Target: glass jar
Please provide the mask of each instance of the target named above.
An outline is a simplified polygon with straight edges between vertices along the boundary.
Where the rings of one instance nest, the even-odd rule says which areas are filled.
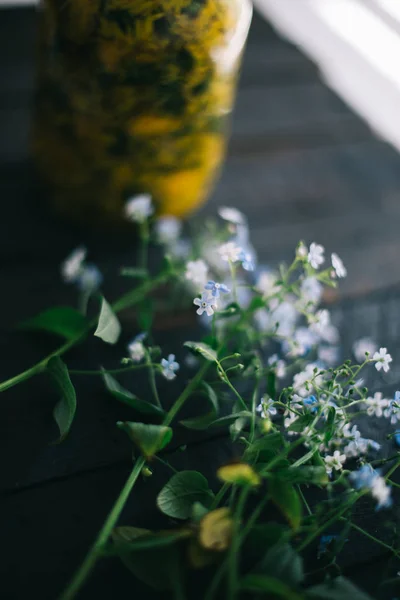
[[[183,216],[194,210],[207,198],[223,160],[227,137],[229,117],[232,110],[241,58],[251,20],[252,8],[249,0],[67,0],[43,0],[39,37],[39,64],[33,140],[35,161],[42,178],[49,188],[51,201],[60,212],[79,221],[108,223],[123,219],[123,205],[129,197],[141,193],[151,193],[160,214]]]

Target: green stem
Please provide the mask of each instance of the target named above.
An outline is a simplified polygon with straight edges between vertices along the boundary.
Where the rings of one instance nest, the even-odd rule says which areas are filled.
[[[81,341],[83,341],[91,330],[97,326],[97,317],[89,323],[87,327],[73,338],[69,340],[33,366],[17,375],[1,383],[0,384],[0,393],[44,371],[47,367],[47,365],[51,358],[65,354],[68,350]],[[117,313],[143,300],[150,291],[165,281],[168,277],[168,273],[164,272],[151,281],[146,281],[138,288],[124,295],[112,305],[113,310]]]
[[[319,537],[324,530],[337,521],[342,517],[343,513],[347,511],[365,492],[360,492],[353,497],[351,501],[347,503],[342,507],[329,519],[315,531],[313,532],[298,546],[297,551],[300,552],[312,542],[315,538]]]
[[[236,274],[236,269],[235,264],[233,264],[230,260],[229,262],[229,266],[232,280],[233,296],[234,302],[237,303],[237,293]]]
[[[130,365],[132,366],[117,369],[105,370],[81,370],[69,369],[69,373],[73,375],[83,375],[98,376],[102,376],[105,374],[110,374],[112,375],[117,374],[121,374],[140,369],[148,368],[151,365],[145,364],[140,364],[138,365]],[[158,367],[158,364],[151,364],[152,367]]]
[[[168,426],[172,421],[180,410],[188,398],[198,386],[212,363],[208,362],[205,362],[194,377],[186,387],[170,409],[165,419],[163,424]]]
[[[238,564],[240,553],[240,532],[241,522],[245,504],[250,490],[250,488],[245,487],[240,494],[235,516],[233,534],[228,556],[228,594],[227,596],[228,600],[233,600],[237,597],[239,574],[239,564]]]
[[[211,505],[210,510],[210,511],[213,510],[218,507],[224,496],[228,490],[231,484],[227,483],[224,483],[219,490],[214,499]]]
[[[141,457],[136,462],[133,469],[120,494],[109,514],[93,545],[82,564],[65,591],[61,595],[59,600],[72,600],[76,595],[93,569],[97,561],[100,552],[104,545],[107,541],[123,509],[131,491],[145,463],[145,459]]]
[[[147,350],[146,353],[146,364],[149,368],[149,377],[150,387],[151,387],[154,398],[158,407],[162,409],[162,405],[159,397],[155,376],[155,372],[151,362],[151,358],[150,354]]]
[[[352,528],[371,540],[376,543],[393,553],[396,557],[396,558],[400,558],[400,554],[391,546],[387,544],[378,538],[377,538],[371,534],[370,535],[367,531],[353,523],[350,522],[349,524],[351,528]],[[344,518],[342,516],[339,520],[344,522],[348,521]]]
[[[149,230],[148,223],[147,219],[140,224],[140,234],[141,242],[140,255],[139,266],[143,269],[147,269],[148,257],[148,248],[150,236],[149,235]]]
[[[73,600],[96,564],[101,549],[107,540],[119,517],[138,477],[145,463],[144,458],[139,458],[136,462],[132,472],[120,494],[89,553],[68,587],[58,600]],[[175,402],[166,416],[163,422],[164,425],[169,425],[173,419],[182,407],[187,399],[200,383],[211,363],[206,361]]]
[[[243,410],[247,411],[248,409],[246,404],[243,398],[230,381],[228,377],[226,372],[222,366],[220,361],[216,361],[218,367],[220,371],[223,376],[223,380],[228,386],[234,394],[239,401],[240,404]]]

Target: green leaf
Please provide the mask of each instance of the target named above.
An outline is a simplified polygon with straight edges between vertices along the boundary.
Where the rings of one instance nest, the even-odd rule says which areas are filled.
[[[163,425],[146,424],[138,422],[118,422],[117,426],[128,434],[131,440],[142,452],[146,459],[149,459],[162,449],[171,441],[173,433],[171,428]]]
[[[252,459],[256,456],[258,462],[268,462],[271,460],[281,452],[284,445],[284,440],[281,434],[277,432],[272,432],[258,439],[249,446],[245,451],[244,458],[247,460]]]
[[[74,387],[70,379],[68,368],[58,355],[49,360],[47,365],[47,369],[52,379],[55,386],[61,397],[54,409],[53,414],[60,431],[60,436],[58,443],[64,440],[68,433],[73,422],[76,410],[76,395]]]
[[[216,420],[218,415],[219,409],[218,399],[216,394],[214,390],[204,381],[201,383],[207,392],[207,397],[211,405],[211,410],[207,414],[203,415],[193,418],[180,421],[180,424],[189,429],[200,430],[207,429],[210,424]]]
[[[103,373],[103,379],[107,389],[116,399],[132,408],[139,413],[153,416],[161,419],[165,416],[166,412],[159,407],[148,402],[140,399],[120,385],[116,379],[102,369]]]
[[[147,548],[146,551],[128,550],[125,545],[127,543],[134,543],[135,539],[144,541],[144,537],[153,533],[148,530],[132,527],[119,527],[112,532],[112,538],[116,545],[116,550],[122,561],[129,570],[134,574],[136,578],[143,582],[152,588],[158,590],[170,589],[171,586],[172,568],[177,555],[177,548],[175,543],[170,540],[172,542],[166,547],[159,547]]]
[[[291,484],[281,480],[277,477],[273,477],[269,481],[268,491],[273,501],[285,516],[291,525],[295,530],[299,528],[302,518],[302,506],[301,501],[297,492]]]
[[[146,278],[148,276],[148,272],[146,269],[138,268],[132,268],[126,267],[128,268],[122,268],[120,272],[121,276],[127,277],[131,278],[142,279]]]
[[[284,481],[294,484],[313,484],[320,485],[327,484],[329,480],[325,467],[314,466],[306,466],[302,467],[290,467],[286,469],[279,470],[276,474],[276,477]]]
[[[370,596],[358,588],[346,578],[342,577],[338,577],[332,581],[318,585],[308,589],[306,592],[306,598],[314,600],[372,600],[371,596]]]
[[[288,430],[291,431],[301,433],[304,429],[310,425],[314,418],[314,417],[311,413],[309,414],[302,415],[298,417],[297,417],[295,421],[289,426]]]
[[[234,302],[232,302],[224,308],[221,312],[217,312],[216,315],[218,319],[225,319],[230,318],[236,315],[241,314],[242,310],[242,309],[238,303]]]
[[[331,406],[328,411],[328,415],[326,424],[325,435],[325,443],[327,446],[329,442],[332,438],[334,434],[335,430],[335,420],[336,412],[335,407]]]
[[[188,341],[184,343],[184,346],[192,350],[195,354],[199,354],[203,356],[207,360],[213,362],[217,362],[217,355],[216,351],[206,344],[201,342],[194,342]]]
[[[262,296],[254,296],[247,310],[247,312],[254,312],[262,308],[266,308],[266,302],[263,298]]]
[[[287,585],[274,577],[255,574],[246,575],[241,581],[240,586],[242,590],[255,593],[259,592],[264,594],[266,593],[273,595],[270,597],[282,598],[288,600],[301,600],[304,596],[294,591]]]
[[[108,302],[103,297],[99,318],[98,325],[94,335],[100,338],[105,342],[110,344],[114,344],[118,341],[121,331],[121,326],[116,316]]]
[[[287,543],[278,543],[269,550],[257,566],[257,570],[262,569],[263,574],[274,577],[279,580],[283,581],[288,585],[292,587],[296,587],[304,580],[303,563],[301,556]]]
[[[266,550],[277,544],[283,540],[286,542],[290,539],[291,531],[284,525],[273,522],[263,523],[254,526],[246,537],[243,548],[243,552],[250,564],[255,564],[259,562],[261,556],[265,554]]]
[[[129,552],[135,552],[157,548],[161,548],[172,545],[181,540],[190,536],[192,532],[187,529],[175,530],[168,530],[156,532],[140,528],[126,527],[117,527],[112,534],[112,538],[114,543],[111,548],[106,548],[105,553],[107,555],[119,554],[120,551]]]
[[[83,334],[88,326],[88,322],[85,316],[73,308],[67,307],[56,307],[48,309],[29,319],[21,323],[18,327],[20,329],[38,331],[44,331],[58,335],[68,340],[74,339]]]
[[[194,503],[199,502],[205,507],[209,507],[214,497],[213,493],[209,488],[206,478],[200,473],[196,471],[182,471],[174,475],[164,487],[159,494],[157,498],[157,506],[163,513],[171,517],[181,519],[186,519],[190,517],[192,513]]]
[[[152,326],[153,320],[154,309],[153,305],[153,301],[151,298],[147,298],[139,304],[138,309],[137,317],[138,321],[139,329],[144,332],[149,332]]]
[[[216,427],[229,425],[233,422],[240,418],[246,418],[250,419],[254,415],[249,411],[239,411],[239,412],[219,418],[212,422],[209,426],[212,427]]]

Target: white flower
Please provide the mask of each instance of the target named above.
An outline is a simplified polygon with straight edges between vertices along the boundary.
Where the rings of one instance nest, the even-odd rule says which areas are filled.
[[[289,429],[293,423],[297,420],[298,416],[294,413],[291,412],[288,417],[287,416],[284,420],[284,427],[287,429]],[[288,431],[288,434],[291,435],[295,435],[298,433],[294,431]]]
[[[320,346],[318,349],[318,359],[327,365],[330,366],[334,365],[338,363],[339,353],[339,349],[334,346]]]
[[[195,261],[189,261],[186,266],[185,278],[190,281],[197,286],[204,287],[208,279],[208,268],[206,264],[202,259],[199,259]]]
[[[388,401],[388,407],[384,411],[384,415],[386,418],[390,418],[390,424],[395,425],[400,419],[400,392],[396,390],[394,400]]]
[[[293,357],[302,356],[304,355],[317,343],[318,339],[315,333],[308,328],[304,327],[299,327],[295,332],[291,340],[285,341],[284,346],[285,350],[289,356]]]
[[[345,423],[341,429],[340,433],[344,438],[354,440],[358,440],[361,438],[361,434],[359,430],[358,429],[357,425],[352,425],[352,424],[348,422],[349,423]]]
[[[200,317],[205,311],[208,317],[212,316],[217,308],[217,303],[216,299],[212,296],[206,293],[202,293],[201,298],[195,298],[192,303],[200,307],[195,311]]]
[[[310,329],[321,337],[324,337],[324,333],[326,329],[330,326],[330,312],[326,309],[322,309],[317,312],[313,317],[313,321],[310,325]]]
[[[325,327],[320,333],[320,337],[326,342],[332,344],[337,344],[339,341],[340,337],[338,329],[331,323]]]
[[[303,280],[300,287],[300,291],[303,298],[305,300],[312,303],[317,304],[321,299],[323,291],[323,287],[316,277],[308,277]]]
[[[171,216],[163,216],[156,220],[155,226],[155,230],[158,241],[163,244],[168,245],[176,241],[180,234],[182,229],[182,224],[180,220],[175,217]]]
[[[87,251],[85,247],[78,247],[69,255],[61,265],[61,273],[63,278],[65,282],[70,283],[75,282],[80,276],[82,272],[84,262],[86,257]]]
[[[347,271],[342,261],[339,256],[335,253],[332,253],[331,256],[332,265],[336,276],[339,278],[343,278],[347,276]]]
[[[233,242],[229,242],[220,246],[218,250],[219,254],[224,262],[229,262],[234,263],[239,261],[241,254],[244,250],[239,246],[238,246]]]
[[[311,392],[313,387],[313,382],[317,386],[322,385],[323,381],[323,375],[315,375],[314,370],[320,371],[315,363],[309,363],[304,370],[296,374],[293,379],[293,387],[295,391],[299,396],[304,397],[309,396]]]
[[[176,376],[176,371],[178,371],[180,367],[179,363],[175,362],[175,354],[170,354],[167,359],[163,358],[161,361],[162,371],[163,376],[168,380],[173,380]]]
[[[367,441],[363,438],[358,439],[350,441],[343,449],[343,451],[348,458],[355,458],[368,452],[368,446]]]
[[[370,416],[375,416],[379,418],[383,416],[385,409],[389,406],[390,402],[389,400],[383,398],[381,392],[376,392],[373,397],[368,397],[365,401],[367,408],[367,414]]]
[[[372,497],[378,500],[377,509],[390,506],[392,502],[390,497],[391,491],[391,487],[387,486],[386,482],[384,478],[380,476],[377,476],[373,478],[370,488]]]
[[[272,328],[269,330],[274,331],[276,327],[276,335],[284,337],[288,337],[292,335],[295,327],[298,314],[293,304],[288,299],[280,303],[278,299],[274,299],[271,303],[269,317]]]
[[[339,450],[335,450],[333,455],[329,455],[324,458],[326,469],[328,474],[331,474],[333,469],[337,471],[342,470],[344,462],[346,461],[346,454],[341,454]]]
[[[373,340],[367,337],[365,337],[360,339],[353,344],[353,352],[355,357],[357,361],[361,363],[365,361],[366,357],[366,351],[371,356],[375,353],[377,349],[377,345],[373,341]]]
[[[219,207],[218,212],[219,216],[224,220],[237,225],[244,225],[247,221],[245,216],[240,211],[235,208],[229,207]]]
[[[137,341],[133,340],[128,346],[128,350],[130,358],[135,362],[139,362],[144,358],[145,354],[145,349],[143,345],[140,341]]]
[[[274,353],[268,360],[268,365],[272,367],[274,369],[275,373],[278,378],[282,378],[285,377],[286,371],[286,362],[283,360],[279,359],[278,355]]]
[[[325,258],[324,257],[324,252],[325,250],[323,246],[313,242],[310,246],[308,254],[308,262],[314,269],[318,269],[320,265],[324,263]]]
[[[152,205],[152,199],[150,195],[146,194],[141,194],[128,199],[125,205],[125,215],[128,220],[141,224],[149,218],[154,212],[154,208]]]
[[[268,271],[263,271],[259,276],[255,287],[257,291],[261,292],[265,298],[274,295],[280,291],[280,287],[276,285],[277,278],[275,273]]]
[[[393,360],[390,354],[388,353],[386,348],[380,348],[379,352],[375,352],[375,353],[372,358],[375,362],[376,360],[375,366],[378,372],[379,372],[382,368],[385,373],[389,371],[390,367],[389,365],[392,361]]]

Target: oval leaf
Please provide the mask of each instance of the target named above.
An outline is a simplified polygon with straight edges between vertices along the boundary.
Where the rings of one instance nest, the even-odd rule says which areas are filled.
[[[155,425],[136,422],[118,422],[117,426],[127,433],[131,440],[140,450],[147,460],[149,459],[166,446],[172,440],[172,428],[162,425]]]
[[[157,498],[157,506],[163,513],[171,517],[181,519],[186,519],[191,516],[193,504],[198,501],[205,506],[209,507],[214,497],[213,493],[209,488],[206,478],[200,473],[196,471],[183,471],[174,475],[164,487],[159,494]]]
[[[20,329],[38,331],[44,331],[58,335],[68,340],[76,338],[83,334],[88,327],[88,322],[84,315],[71,307],[55,307],[44,311],[33,317],[21,323],[18,327]]]
[[[275,478],[270,479],[268,489],[270,495],[273,501],[285,516],[291,525],[295,530],[298,529],[301,523],[302,515],[302,505],[298,494],[292,484],[274,477]]]
[[[145,414],[160,418],[164,417],[166,413],[161,408],[146,401],[140,399],[120,385],[116,379],[102,369],[103,371],[103,377],[107,390],[118,400],[129,406],[141,414]]]
[[[57,390],[61,397],[59,401],[54,408],[53,415],[56,421],[60,431],[60,437],[58,442],[63,441],[68,434],[74,418],[76,410],[76,395],[74,387],[70,379],[68,369],[59,356],[51,358],[47,365],[47,369]]]
[[[114,344],[118,341],[121,331],[121,326],[118,319],[107,301],[103,297],[99,318],[98,325],[94,335],[100,338],[105,342],[110,344]]]
[[[201,342],[196,342],[188,341],[184,343],[184,347],[185,346],[192,350],[195,354],[199,354],[209,361],[213,362],[217,362],[217,354],[215,350],[210,346],[206,344]]]

